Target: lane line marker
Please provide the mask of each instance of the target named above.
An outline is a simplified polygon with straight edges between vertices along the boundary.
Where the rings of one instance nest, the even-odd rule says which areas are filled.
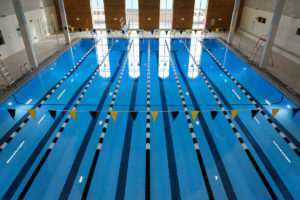
[[[6,163],[9,164],[9,163],[15,155],[23,145],[25,142],[24,140],[15,151],[7,161]]]

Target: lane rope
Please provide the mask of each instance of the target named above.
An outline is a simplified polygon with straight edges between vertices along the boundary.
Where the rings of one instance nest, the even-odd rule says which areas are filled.
[[[252,103],[267,120],[276,131],[296,154],[297,154],[298,157],[300,157],[300,153],[296,146],[290,141],[284,132],[280,130],[280,129],[264,111],[265,109],[261,108],[255,100],[252,95],[248,93],[244,87],[231,75],[228,71],[217,59],[211,52],[203,43],[204,42],[200,42],[204,48],[216,63],[223,71],[239,88]]]
[[[30,187],[35,179],[46,160],[51,152],[53,148],[57,142],[60,136],[64,130],[71,118],[71,117],[70,113],[67,118],[66,118],[64,122],[61,126],[54,139],[53,139],[46,152],[35,169],[29,180],[27,182],[18,199],[23,199],[28,191]],[[112,49],[116,41],[112,44],[112,45],[103,59],[94,72],[91,78],[80,95],[73,108],[72,109],[73,112],[77,107],[84,96],[86,92],[90,86],[95,77],[100,69],[107,56]]]
[[[147,108],[146,127],[146,169],[145,188],[145,198],[146,200],[150,200],[150,165],[151,167],[150,162],[150,39],[148,39],[148,51],[147,70]]]
[[[197,140],[192,123],[191,119],[190,118],[189,113],[181,87],[177,74],[173,61],[171,53],[168,45],[165,39],[165,42],[170,58],[171,65],[173,70],[180,95],[182,104],[183,104],[184,109],[190,132],[194,145],[195,150],[197,155],[198,160],[201,170],[205,184],[209,199],[214,199],[214,197],[211,186],[209,182],[208,176],[206,171],[204,162],[200,152],[200,148],[198,144]]]
[[[113,96],[110,106],[109,111],[106,116],[105,122],[103,126],[99,141],[98,142],[95,153],[94,155],[92,164],[90,169],[81,199],[86,199],[88,194],[89,190],[92,180],[93,176],[97,163],[101,149],[104,139],[107,129],[108,124],[110,119],[111,114],[109,113],[112,111],[116,97],[121,81],[124,71],[128,58],[130,49],[133,42],[133,40],[132,40],[129,46],[125,60],[123,64],[122,68]]]
[[[62,79],[46,94],[45,98],[39,103],[37,107],[33,108],[36,112],[50,97],[65,80],[76,70],[78,69],[78,67],[82,62],[90,53],[95,47],[98,44],[99,40],[85,53],[85,54]],[[8,138],[0,147],[0,151],[1,153],[4,149],[11,141],[20,131],[28,122],[30,120],[31,116],[28,114],[27,118],[22,122],[19,121],[20,124],[16,130],[12,132]]]
[[[214,97],[226,118],[237,138],[245,152],[248,157],[256,170],[258,174],[265,186],[269,193],[273,199],[277,199],[277,197],[273,190],[268,181],[264,175],[262,171],[257,163],[254,158],[248,147],[241,136],[238,130],[232,121],[230,117],[224,108],[224,107],[216,94],[213,89],[210,83],[200,67],[200,66],[196,61],[195,59],[191,54],[188,48],[185,43],[185,42],[182,41],[182,42],[190,56],[193,60],[194,63],[197,67],[200,73],[213,96]]]

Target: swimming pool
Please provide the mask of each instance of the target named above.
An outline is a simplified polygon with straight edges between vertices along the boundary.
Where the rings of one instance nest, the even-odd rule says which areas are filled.
[[[82,198],[95,199],[262,199],[294,199],[299,198],[300,165],[298,149],[300,149],[300,113],[293,116],[292,109],[298,107],[217,40],[179,39],[162,38],[158,39],[109,39],[101,38],[100,40],[82,39],[4,102],[0,106],[1,125],[0,142],[0,196],[4,199],[78,199]]]

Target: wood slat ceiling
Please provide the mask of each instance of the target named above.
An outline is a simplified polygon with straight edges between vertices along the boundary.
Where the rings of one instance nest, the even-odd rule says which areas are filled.
[[[172,28],[174,29],[181,30],[192,29],[193,19],[194,12],[194,8],[195,0],[174,0],[173,3],[173,17]]]
[[[160,7],[160,0],[139,0],[139,25],[140,29],[149,30],[159,29],[159,25]]]
[[[91,12],[90,0],[64,0],[65,9],[67,17],[68,24],[72,26],[72,27],[81,28],[87,28],[92,29],[93,27]],[[56,10],[59,26],[62,26],[61,20],[58,3],[58,0],[55,0],[55,4]]]
[[[125,25],[126,23],[125,4],[125,0],[104,0],[104,8],[105,14],[106,28],[109,29],[120,30],[121,28],[121,24],[120,19],[123,18],[124,22]]]
[[[209,0],[208,4],[205,29],[211,29],[216,30],[214,29],[219,28],[221,29],[225,28],[228,30],[230,26],[233,9],[235,0]],[[242,7],[243,9],[244,0],[241,0],[240,6],[238,19],[237,22],[237,27],[239,24],[241,15]],[[214,25],[210,24],[212,23],[212,19],[214,19]]]

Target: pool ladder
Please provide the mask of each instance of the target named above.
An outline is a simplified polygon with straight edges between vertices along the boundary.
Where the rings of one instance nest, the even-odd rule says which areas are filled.
[[[249,61],[253,63],[256,55],[259,50],[263,45],[266,41],[266,39],[262,37],[260,37],[257,42],[252,52],[249,57],[248,61]]]
[[[15,81],[9,72],[7,68],[1,60],[0,61],[0,71],[3,78],[7,83],[10,88],[10,86],[14,86],[16,85]]]

